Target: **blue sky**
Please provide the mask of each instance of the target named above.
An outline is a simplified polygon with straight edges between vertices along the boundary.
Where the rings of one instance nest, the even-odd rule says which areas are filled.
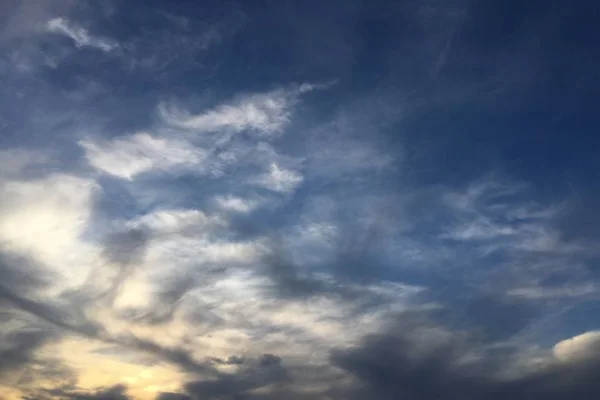
[[[600,214],[596,206],[600,200],[600,7],[597,2],[428,0],[384,1],[144,1],[2,0],[0,4],[0,343],[0,399],[407,399],[596,399],[600,348]]]

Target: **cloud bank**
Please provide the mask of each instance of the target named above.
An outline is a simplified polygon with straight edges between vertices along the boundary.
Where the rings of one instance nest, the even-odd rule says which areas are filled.
[[[596,318],[600,299],[598,211],[597,115],[598,79],[597,5],[581,1],[567,11],[553,4],[418,1],[332,2],[325,4],[273,3],[263,8],[241,2],[193,4],[114,2],[26,1],[9,5],[0,30],[0,74],[6,90],[0,92],[0,386],[0,399],[268,400],[463,399],[594,399],[600,397],[600,327]]]

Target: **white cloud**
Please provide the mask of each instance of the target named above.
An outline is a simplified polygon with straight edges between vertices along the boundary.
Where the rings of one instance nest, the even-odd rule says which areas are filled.
[[[189,276],[194,282],[194,288],[187,293],[172,321],[168,325],[155,327],[147,334],[163,343],[166,331],[175,345],[188,336],[190,351],[201,359],[207,355],[225,357],[234,354],[248,355],[272,352],[285,357],[297,357],[305,361],[305,354],[312,354],[311,361],[321,365],[327,364],[327,349],[350,343],[366,333],[377,330],[391,314],[409,307],[407,302],[420,288],[398,284],[355,285],[347,288],[357,293],[356,300],[341,303],[333,296],[317,296],[299,299],[274,298],[272,292],[278,283],[262,273],[261,263],[273,250],[267,240],[260,239],[233,241],[227,236],[227,230],[212,229],[205,213],[193,210],[163,210],[133,219],[130,225],[150,227],[165,234],[152,237],[142,264],[123,289],[117,303],[118,308],[137,308],[144,310],[153,303],[153,296],[170,278]],[[298,235],[307,242],[331,240],[336,236],[335,227],[328,223],[309,222],[299,227]],[[188,221],[199,220],[204,228],[185,234],[180,234],[188,225]],[[363,308],[364,303],[379,297],[386,306]],[[244,209],[235,197],[222,197],[223,203]],[[334,278],[323,276],[314,279],[321,279],[324,284],[336,284]],[[192,326],[187,322],[195,313],[202,315]],[[129,324],[122,329],[137,329]],[[181,332],[176,328],[181,321]]]
[[[270,170],[254,181],[260,186],[277,192],[286,193],[292,192],[303,182],[303,176],[299,173],[295,171],[278,166],[276,163],[271,163],[268,169]]]
[[[146,133],[139,133],[125,138],[119,138],[107,143],[98,144],[90,141],[80,141],[79,144],[85,149],[88,162],[97,169],[120,178],[132,180],[136,175],[156,169],[166,171],[181,167],[198,167],[197,172],[212,173],[217,173],[219,167],[209,165],[208,160],[209,156],[206,150],[192,145],[184,141],[156,138]]]
[[[206,265],[212,263],[250,263],[256,261],[259,256],[264,252],[264,244],[260,241],[231,242],[224,239],[217,239],[202,237],[191,237],[167,236],[153,241],[148,257],[149,262],[154,262],[161,268],[168,266],[175,268],[170,272],[200,265]]]
[[[15,181],[6,182],[2,185],[0,207],[0,248],[32,258],[64,278],[56,282],[55,289],[81,284],[90,270],[100,262],[100,251],[96,246],[81,239],[91,215],[91,207],[94,194],[99,189],[94,181],[67,175],[53,175],[45,179],[25,182]]]
[[[409,308],[407,301],[421,290],[416,287],[396,284],[360,285],[347,288],[356,291],[357,295],[353,301],[340,302],[331,296],[314,296],[303,299],[291,299],[273,298],[269,290],[274,284],[267,279],[247,271],[236,270],[221,279],[195,290],[193,296],[203,304],[218,304],[212,311],[224,325],[211,327],[213,334],[197,338],[199,342],[205,344],[212,353],[226,350],[225,354],[237,354],[249,352],[272,352],[285,357],[299,357],[306,361],[305,354],[311,354],[311,361],[326,364],[328,355],[327,349],[350,343],[365,334],[379,329],[391,314]],[[387,306],[363,308],[364,302],[372,300],[374,296],[381,299]],[[231,341],[223,340],[223,336],[236,337]],[[387,302],[393,302],[395,306],[389,307]],[[323,277],[323,284],[328,280]]]
[[[502,249],[512,251],[561,254],[571,254],[589,252],[589,248],[582,243],[568,242],[564,241],[559,231],[553,224],[554,219],[563,208],[563,204],[552,204],[545,206],[529,201],[527,197],[527,186],[522,184],[501,183],[491,180],[471,185],[464,191],[446,194],[443,199],[453,212],[455,221],[446,229],[441,238],[465,241],[487,241],[486,252]]]
[[[298,233],[303,240],[317,242],[330,242],[336,238],[337,234],[337,227],[331,223],[323,222],[313,222],[301,227],[300,228]]]
[[[304,83],[298,86],[298,89],[297,89],[299,93],[303,93],[312,91],[317,90],[322,90],[330,88],[332,86],[337,84],[338,82],[337,80],[333,80],[331,81],[320,83]]]
[[[198,230],[205,230],[226,225],[224,221],[217,217],[211,217],[198,210],[160,210],[142,216],[129,221],[125,224],[128,228],[145,228],[157,233],[166,234],[178,233],[191,228]]]
[[[225,104],[197,115],[191,115],[186,111],[163,105],[159,106],[159,111],[164,120],[169,124],[182,128],[194,130],[201,132],[217,132],[223,130],[234,132],[249,130],[266,135],[271,135],[282,130],[291,119],[291,107],[296,103],[297,91],[276,90],[268,93],[248,95],[240,98],[230,104]]]
[[[598,293],[598,288],[592,282],[587,284],[582,284],[567,286],[552,288],[547,288],[535,286],[527,287],[522,287],[510,289],[507,293],[509,296],[535,300],[536,299],[550,299],[574,297],[578,297],[590,295]]]
[[[64,18],[59,18],[50,19],[47,24],[47,30],[53,33],[61,34],[70,38],[74,41],[77,47],[89,47],[96,48],[105,52],[111,51],[117,48],[118,44],[110,39],[91,36],[86,29],[75,25],[71,22]]]
[[[596,358],[600,352],[600,331],[590,331],[580,335],[561,341],[554,346],[553,351],[554,357],[563,362],[576,362]]]
[[[451,207],[466,212],[478,212],[483,209],[493,210],[495,206],[503,204],[499,199],[503,198],[504,202],[511,196],[514,196],[525,189],[524,185],[515,183],[511,183],[499,181],[493,178],[489,179],[480,181],[469,185],[463,192],[455,192],[446,194],[443,198],[446,203]]]
[[[492,239],[505,236],[511,236],[518,233],[515,229],[509,226],[494,223],[483,217],[458,226],[446,234],[442,235],[443,238],[448,238],[456,240],[477,240]]]
[[[143,262],[138,267],[135,272],[125,284],[117,300],[117,307],[146,307],[153,304],[154,295],[164,287],[164,282],[169,282],[175,277],[200,278],[192,284],[201,289],[204,294],[216,282],[229,276],[229,272],[223,276],[219,272],[223,272],[228,269],[234,270],[238,267],[251,265],[259,260],[266,250],[265,244],[260,240],[238,241],[229,241],[214,234],[214,229],[209,228],[199,229],[186,235],[181,234],[181,230],[174,230],[153,237],[148,245]]]
[[[220,208],[226,210],[242,213],[248,213],[250,212],[259,206],[259,202],[255,200],[245,199],[240,197],[230,196],[216,196],[215,201]]]

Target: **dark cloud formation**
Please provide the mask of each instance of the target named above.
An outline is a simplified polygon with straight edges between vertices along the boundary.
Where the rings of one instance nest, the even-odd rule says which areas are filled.
[[[177,393],[172,393],[164,392],[159,394],[156,398],[156,400],[191,400],[191,397],[188,396],[183,394]]]
[[[104,239],[105,251],[108,260],[117,264],[127,266],[140,261],[143,256],[148,240],[148,233],[140,229],[133,229],[129,230],[112,232]]]
[[[35,353],[37,349],[58,337],[57,331],[46,325],[27,317],[23,312],[34,315],[43,314],[43,319],[60,320],[55,310],[46,313],[44,307],[36,303],[23,298],[21,294],[33,293],[46,285],[46,279],[34,263],[29,260],[7,254],[0,253],[0,275],[2,279],[0,286],[0,340],[3,344],[0,348],[0,384],[2,380],[2,376],[16,369],[26,366],[36,361]]]
[[[189,382],[185,385],[185,393],[191,397],[185,395],[169,393],[162,393],[156,398],[161,400],[174,399],[185,399],[189,398],[196,399],[245,398],[256,398],[250,393],[254,390],[266,387],[275,387],[275,392],[281,392],[290,381],[290,377],[286,368],[282,363],[282,359],[275,354],[265,354],[257,358],[242,358],[235,356],[230,357],[226,360],[213,360],[218,363],[230,365],[238,367],[234,373],[226,373],[215,379],[201,380]]]
[[[387,331],[368,336],[355,348],[335,351],[332,355],[332,363],[356,376],[362,387],[356,390],[355,399],[379,398],[384,399],[404,399],[408,400],[450,398],[498,400],[505,399],[565,399],[569,398],[594,399],[600,394],[599,379],[600,355],[590,359],[568,363],[554,363],[521,372],[511,371],[517,376],[501,377],[499,373],[519,366],[509,364],[512,358],[519,357],[517,348],[492,349],[485,346],[476,336],[455,334],[445,337],[446,332],[412,317],[403,317]],[[470,356],[476,356],[471,360],[464,360]]]
[[[243,357],[237,356],[231,356],[226,359],[216,358],[212,358],[211,361],[218,364],[227,365],[240,365],[244,364],[247,360]]]
[[[28,330],[24,330],[1,335],[3,343],[0,353],[0,376],[6,371],[15,369],[28,364],[34,360],[34,353],[36,349],[54,337],[53,333],[37,328],[31,328]]]
[[[592,354],[584,359],[565,361],[547,360],[540,364],[520,364],[524,359],[523,348],[509,344],[499,346],[475,333],[464,331],[450,331],[421,315],[404,314],[384,331],[367,336],[355,347],[334,350],[331,354],[331,364],[355,377],[354,383],[343,385],[335,377],[325,383],[329,386],[325,391],[310,393],[290,389],[288,375],[282,368],[279,357],[270,354],[249,362],[237,372],[215,380],[205,380],[187,383],[184,393],[161,393],[156,400],[176,399],[213,400],[220,399],[251,399],[262,400],[282,398],[316,400],[334,399],[338,400],[388,399],[425,400],[447,398],[462,398],[467,400],[540,399],[560,400],[570,398],[593,400],[600,394],[599,379],[600,355]],[[268,390],[258,392],[254,389],[269,386]],[[303,382],[309,387],[316,382]],[[592,346],[587,352],[596,351]],[[293,367],[287,372],[295,372]]]
[[[46,393],[50,398],[54,398],[78,400],[133,400],[127,394],[127,387],[124,385],[116,385],[112,387],[98,389],[92,392],[86,392],[74,389],[61,389],[47,390]]]

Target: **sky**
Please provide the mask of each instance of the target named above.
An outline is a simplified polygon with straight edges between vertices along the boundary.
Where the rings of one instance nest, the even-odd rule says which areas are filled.
[[[144,1],[0,0],[0,400],[413,400],[600,399],[600,37],[600,3],[593,0],[371,0]]]

